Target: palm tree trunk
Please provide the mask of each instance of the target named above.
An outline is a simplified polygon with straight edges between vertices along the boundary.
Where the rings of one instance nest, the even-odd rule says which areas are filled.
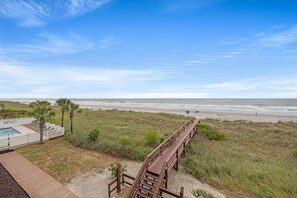
[[[42,120],[40,122],[40,144],[41,144],[45,143],[43,142],[43,138],[44,130],[45,122],[46,121]]]
[[[61,120],[62,118],[61,122],[61,126],[64,127],[64,111],[62,111],[62,116]]]
[[[73,112],[70,112],[70,116],[71,128],[71,133],[73,133]]]

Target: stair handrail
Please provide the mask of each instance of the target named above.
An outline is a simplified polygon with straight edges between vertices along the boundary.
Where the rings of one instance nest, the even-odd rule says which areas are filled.
[[[185,127],[186,127],[191,123],[195,121],[193,120],[195,119],[191,118],[177,130],[164,141],[157,147],[147,156],[149,159],[149,163],[151,163],[155,161],[163,152],[166,148],[172,144],[173,140],[174,140],[179,136],[181,131],[183,131]]]
[[[143,163],[135,178],[135,180],[133,183],[133,184],[129,190],[127,197],[132,198],[133,198],[136,192],[137,188],[137,186],[140,182],[149,166],[159,157],[168,146],[172,144],[173,141],[171,141],[176,139],[176,136],[179,136],[181,131],[191,123],[195,122],[193,118],[191,118],[177,130],[171,135],[163,142],[149,154],[148,154]]]
[[[158,198],[160,192],[160,188],[161,188],[165,175],[167,167],[168,169],[167,162],[165,162],[162,167],[157,183],[155,189],[154,193],[152,198]]]
[[[126,196],[130,198],[134,197],[134,196],[136,192],[137,186],[140,182],[144,175],[148,167],[148,158],[146,157],[140,169],[137,174],[137,176],[136,176],[134,181],[130,189],[129,188],[128,196]]]

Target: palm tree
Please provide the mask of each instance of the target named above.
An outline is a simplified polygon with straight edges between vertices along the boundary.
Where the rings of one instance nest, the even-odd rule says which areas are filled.
[[[3,110],[4,112],[5,106],[4,104],[0,104],[0,108],[2,112]]]
[[[40,140],[40,144],[43,144],[43,136],[46,120],[47,120],[55,115],[56,114],[52,111],[51,104],[47,101],[38,101],[30,103],[29,107],[33,109],[32,115],[33,115],[35,119],[39,122]]]
[[[69,99],[65,98],[61,98],[57,100],[56,101],[57,105],[60,107],[61,107],[62,116],[61,121],[61,126],[64,127],[64,115],[65,111],[68,111],[68,106],[71,101]]]
[[[79,105],[74,103],[71,101],[70,101],[68,105],[68,107],[70,114],[69,112],[70,119],[71,129],[71,133],[73,133],[73,123],[74,113],[77,112],[81,112],[80,107]]]

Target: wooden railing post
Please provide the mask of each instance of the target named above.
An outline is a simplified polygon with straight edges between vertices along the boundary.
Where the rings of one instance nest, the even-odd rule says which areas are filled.
[[[184,198],[184,188],[185,187],[181,186],[180,193],[180,198]]]
[[[121,192],[121,166],[118,162],[116,171],[117,181],[117,191],[118,193]]]
[[[187,155],[186,154],[186,141],[184,141],[183,144],[183,156]]]
[[[176,150],[176,158],[177,160],[175,165],[175,169],[177,172],[179,167],[178,166],[178,158],[179,158],[178,154],[178,150]]]

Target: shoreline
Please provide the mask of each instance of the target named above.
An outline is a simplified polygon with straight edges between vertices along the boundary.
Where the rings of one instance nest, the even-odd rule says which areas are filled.
[[[195,117],[197,119],[204,119],[208,118],[212,119],[225,120],[231,121],[242,120],[254,122],[274,122],[274,123],[279,121],[286,122],[297,122],[297,116],[293,115],[286,115],[278,114],[280,115],[275,114],[269,115],[268,113],[264,114],[260,113],[244,112],[237,111],[239,112],[229,112],[217,110],[218,111],[199,111],[199,113],[195,113],[195,111],[190,111],[187,115],[186,111],[180,110],[156,109],[158,108],[145,108],[125,107],[121,107],[113,106],[107,107],[103,106],[85,105],[81,105],[82,108],[84,108],[96,110],[110,110],[114,109],[128,111],[144,112],[157,113],[166,113],[182,115],[191,117]]]
[[[297,122],[297,106],[264,106],[242,105],[230,105],[194,104],[172,103],[156,103],[148,102],[150,103],[134,102],[124,102],[116,101],[116,102],[81,100],[75,100],[76,103],[80,105],[81,108],[86,108],[96,110],[110,110],[115,109],[127,111],[145,112],[158,113],[166,113],[175,114],[194,117],[197,119],[203,119],[207,118],[232,121],[241,120],[256,122],[272,122],[274,123],[279,121],[286,122]],[[9,100],[7,101],[18,102],[25,104],[28,104],[35,100],[31,99],[25,100],[19,99],[21,100]],[[56,100],[47,100],[53,104],[54,104]]]

